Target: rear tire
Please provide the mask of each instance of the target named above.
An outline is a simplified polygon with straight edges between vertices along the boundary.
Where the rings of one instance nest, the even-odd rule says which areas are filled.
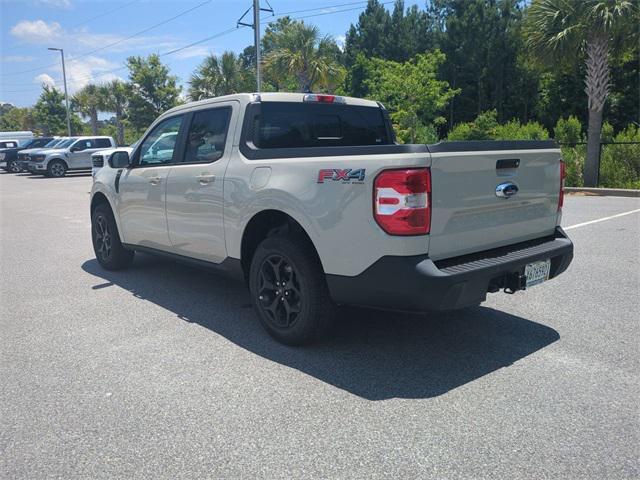
[[[334,317],[335,305],[330,297],[324,274],[316,254],[306,239],[295,235],[278,235],[264,240],[258,246],[252,259],[249,274],[249,285],[252,299],[261,323],[270,335],[280,342],[289,345],[302,345],[322,338],[329,330]]]
[[[64,177],[66,173],[67,169],[66,165],[63,161],[59,160],[54,160],[48,163],[47,170],[47,176],[51,177],[56,178]]]
[[[135,252],[124,248],[120,240],[118,229],[112,212],[108,205],[104,204],[100,204],[94,210],[92,214],[92,242],[96,258],[102,267],[108,270],[118,270],[126,268],[130,266],[133,260]]]

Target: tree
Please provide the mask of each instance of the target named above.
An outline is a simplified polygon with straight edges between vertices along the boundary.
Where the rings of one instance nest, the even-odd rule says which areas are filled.
[[[250,91],[254,90],[255,78],[250,66],[247,66],[241,57],[230,51],[225,51],[221,57],[211,54],[200,64],[189,80],[189,87],[188,94],[191,100],[197,100],[246,91]]]
[[[637,26],[640,22],[638,8],[629,0],[534,0],[528,9],[526,22],[527,43],[531,50],[542,63],[554,65],[560,63],[570,61],[577,56],[583,58],[586,71],[584,80],[588,111],[587,152],[584,174],[585,186],[596,186],[598,179],[600,140],[603,119],[603,111],[610,87],[610,68],[609,61],[611,46],[625,38],[637,37]]]
[[[127,63],[131,85],[131,92],[129,102],[129,120],[137,131],[143,131],[162,113],[180,103],[180,97],[181,87],[177,86],[177,78],[169,74],[169,68],[162,64],[157,54],[152,54],[145,58],[138,56],[129,57]]]
[[[43,85],[43,90],[33,109],[33,114],[40,130],[46,135],[50,135],[61,134],[66,131],[66,109],[64,103],[64,94],[55,88],[47,85]]]
[[[29,108],[22,108],[11,106],[11,108],[3,108],[3,112],[0,116],[0,130],[7,131],[20,131],[25,130],[32,131],[36,129],[36,123],[33,114],[33,110]],[[11,105],[9,104],[3,104],[3,107],[6,105]]]
[[[115,115],[116,139],[118,145],[125,145],[125,134],[124,121],[125,120],[129,102],[130,86],[123,81],[115,79],[109,83],[100,87],[100,93],[101,107],[104,111],[113,112]]]
[[[72,96],[71,102],[73,109],[77,111],[90,120],[91,132],[94,135],[98,135],[98,113],[102,104],[101,91],[96,85],[88,84],[77,92]]]
[[[437,78],[438,69],[445,60],[445,55],[438,51],[430,53],[420,54],[413,59],[403,63],[375,58],[367,59],[361,54],[356,61],[364,66],[366,77],[365,82],[369,97],[381,101],[389,109],[391,118],[402,141],[414,143],[418,141],[423,142],[434,140],[435,128],[445,120],[441,115],[448,103],[459,91],[450,88],[448,82]]]
[[[331,91],[344,76],[344,70],[338,61],[337,54],[339,50],[334,40],[327,36],[322,37],[317,26],[310,26],[301,21],[294,21],[281,30],[273,34],[273,50],[266,54],[265,63],[266,70],[275,75],[292,76],[296,79],[298,91],[308,92],[315,88]]]

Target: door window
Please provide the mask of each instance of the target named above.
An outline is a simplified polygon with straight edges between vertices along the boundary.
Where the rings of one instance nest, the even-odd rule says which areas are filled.
[[[109,139],[103,138],[98,138],[94,140],[95,148],[107,148],[111,147],[111,143]]]
[[[211,163],[216,161],[223,156],[231,111],[231,107],[219,107],[194,113],[187,137],[184,156],[182,158],[182,163]]]
[[[172,163],[174,151],[176,144],[183,117],[179,116],[170,118],[157,125],[141,144],[139,165],[160,165]]]
[[[74,144],[72,148],[76,151],[82,151],[88,149],[93,148],[93,140],[91,139],[82,139],[84,140],[80,140]]]

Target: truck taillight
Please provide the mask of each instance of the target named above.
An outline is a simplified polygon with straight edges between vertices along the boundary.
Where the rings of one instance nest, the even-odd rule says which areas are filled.
[[[563,206],[564,200],[564,188],[565,184],[566,172],[565,162],[561,160],[560,163],[560,187],[558,203],[558,210],[561,210]]]
[[[303,102],[324,103],[336,103],[345,104],[346,102],[344,97],[337,96],[333,95],[321,94],[305,94],[303,98]]]
[[[431,220],[431,177],[429,168],[390,170],[382,171],[376,178],[374,184],[374,217],[379,226],[390,235],[420,235],[429,233]]]

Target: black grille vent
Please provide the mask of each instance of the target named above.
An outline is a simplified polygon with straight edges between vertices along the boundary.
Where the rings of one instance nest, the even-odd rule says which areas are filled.
[[[92,166],[98,168],[100,168],[104,166],[104,157],[100,155],[96,155],[92,156]]]

